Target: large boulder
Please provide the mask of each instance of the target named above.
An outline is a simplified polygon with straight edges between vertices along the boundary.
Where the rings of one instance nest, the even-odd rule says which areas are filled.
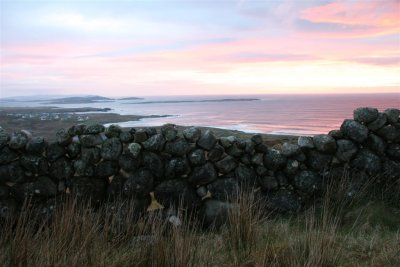
[[[237,180],[239,184],[242,189],[246,189],[254,187],[257,185],[257,175],[254,169],[247,166],[243,164],[239,164],[239,165],[235,170],[235,175]]]
[[[297,174],[294,178],[294,183],[296,188],[300,191],[307,194],[311,194],[320,191],[322,186],[322,177],[316,173],[311,171],[301,171],[301,172]]]
[[[165,177],[168,179],[174,179],[179,178],[186,175],[190,173],[190,166],[187,159],[184,157],[180,157],[178,158],[173,158],[167,161],[165,165]]]
[[[259,183],[263,189],[269,191],[278,189],[279,184],[276,178],[273,174],[273,172],[271,173],[267,172],[267,173],[259,178]]]
[[[393,143],[388,145],[386,153],[387,153],[387,155],[393,159],[398,160],[400,161],[400,144]]]
[[[162,178],[164,175],[164,164],[160,156],[155,153],[144,151],[143,154],[142,162],[144,167],[151,172],[151,174],[157,178]]]
[[[352,141],[345,139],[340,139],[337,141],[337,145],[336,158],[340,160],[340,161],[347,162],[351,160],[356,154],[358,150],[358,148]]]
[[[264,156],[264,165],[269,169],[273,170],[277,170],[283,168],[286,164],[286,157],[280,153],[281,152],[275,149],[269,149],[267,153]]]
[[[201,130],[198,128],[194,127],[190,127],[185,129],[184,128],[183,133],[184,137],[190,142],[194,143],[198,141],[201,136]]]
[[[162,150],[164,146],[165,142],[165,140],[162,134],[156,134],[147,139],[146,141],[142,142],[144,149],[155,152],[158,152]]]
[[[365,170],[368,174],[374,175],[379,174],[382,168],[381,158],[369,150],[365,149],[361,149],[352,162],[352,166],[357,169],[361,170]]]
[[[139,168],[140,160],[134,157],[129,153],[124,152],[119,158],[119,164],[122,169],[127,172],[133,172],[135,171]]]
[[[88,163],[93,164],[97,163],[101,158],[101,152],[100,148],[96,147],[92,148],[82,148],[81,155],[81,159]]]
[[[213,148],[217,141],[217,140],[212,131],[208,130],[199,138],[198,142],[197,140],[197,145],[202,148],[209,151],[210,150]]]
[[[15,132],[11,134],[9,142],[9,147],[12,149],[17,150],[25,148],[25,147],[29,140],[32,136],[29,132],[25,131],[18,131],[20,132]]]
[[[18,163],[19,162],[12,162],[12,163],[5,165],[0,166],[0,183],[4,183],[8,182],[15,183],[24,183],[27,179],[27,178],[24,171]]]
[[[386,114],[382,113],[379,113],[378,118],[371,122],[367,125],[368,129],[374,132],[378,130],[383,127],[386,123],[387,122],[387,118]]]
[[[217,173],[214,167],[211,163],[207,163],[203,165],[195,167],[192,171],[192,172],[189,178],[189,182],[194,185],[204,185],[210,183],[216,179],[217,179]]]
[[[251,141],[255,143],[257,145],[261,144],[263,143],[263,139],[261,135],[259,134],[255,134],[257,135],[253,135],[251,138]]]
[[[222,145],[216,144],[211,150],[208,154],[208,159],[213,162],[220,160],[223,156],[225,152],[225,151]]]
[[[86,129],[86,125],[82,124],[79,124],[71,126],[68,130],[68,134],[72,137],[74,136],[78,136],[84,134]]]
[[[118,160],[118,159],[122,152],[122,144],[118,138],[111,138],[106,140],[105,140],[102,145],[101,152],[101,157],[106,160]]]
[[[386,141],[396,142],[400,142],[400,129],[396,128],[396,127],[391,125],[387,125],[382,128],[377,132],[379,136],[383,137]]]
[[[114,138],[112,137],[118,138],[122,132],[122,128],[119,125],[113,124],[108,127],[107,128],[105,132],[105,135],[109,138]]]
[[[143,129],[139,129],[135,132],[134,137],[134,142],[137,143],[141,143],[147,140],[148,139],[148,135],[146,131]]]
[[[177,136],[177,130],[175,125],[171,124],[166,124],[161,127],[161,133],[162,133],[164,137],[167,142],[173,141]]]
[[[60,145],[56,142],[55,142],[53,143],[52,143],[47,147],[46,154],[47,159],[51,162],[53,162],[62,157],[66,154],[66,150],[65,147]]]
[[[220,137],[219,140],[220,144],[225,148],[228,148],[233,145],[236,141],[237,140],[235,136],[230,136],[226,137]]]
[[[134,135],[128,131],[124,131],[120,133],[119,138],[120,139],[122,143],[127,144],[133,141],[134,139]]]
[[[379,114],[378,110],[376,108],[366,107],[360,107],[362,108],[357,108],[353,113],[354,120],[363,124],[367,124],[371,122],[372,122],[378,118],[378,114]]]
[[[344,134],[346,136],[358,143],[363,143],[368,137],[368,128],[365,126],[356,121],[353,120],[345,119],[341,126],[341,130]]]
[[[282,146],[281,151],[284,156],[289,157],[293,156],[301,152],[300,146],[297,144],[293,144],[285,142]]]
[[[18,158],[18,154],[14,151],[9,148],[9,147],[6,146],[1,149],[0,150],[0,165],[6,164],[11,162],[17,159]]]
[[[319,134],[321,135],[316,135],[313,137],[313,141],[315,146],[317,150],[323,153],[330,154],[334,154],[336,151],[336,141],[332,136],[324,134]]]
[[[77,176],[81,176],[90,177],[94,175],[94,166],[90,161],[82,159],[77,160],[73,161],[73,166],[75,173]]]
[[[217,168],[220,173],[226,174],[232,171],[236,168],[237,164],[237,162],[232,156],[228,156],[215,163],[216,168]]]
[[[200,149],[194,149],[196,150],[192,150],[188,155],[188,158],[192,166],[196,166],[203,165],[206,161],[204,150]]]
[[[212,198],[219,200],[224,201],[234,198],[239,195],[239,185],[236,179],[234,178],[227,178],[223,179],[217,179],[213,182],[207,185],[207,188],[210,193]]]
[[[67,152],[69,157],[73,159],[77,157],[78,157],[78,156],[81,152],[81,145],[78,143],[72,143],[67,146]]]
[[[298,161],[294,159],[288,159],[285,169],[285,171],[288,175],[292,175],[296,173],[300,166],[300,165],[299,161]]]
[[[138,143],[130,143],[128,146],[128,152],[135,158],[137,158],[140,154],[142,148],[140,144]]]
[[[79,136],[79,140],[82,146],[85,147],[94,147],[102,144],[103,143],[103,139],[101,135],[97,134],[92,134],[88,135],[81,135]]]
[[[365,144],[365,146],[377,154],[383,156],[381,155],[385,155],[385,152],[387,144],[385,143],[383,139],[374,134],[370,133],[367,140]]]
[[[398,122],[400,117],[400,110],[398,109],[392,108],[388,108],[390,109],[387,109],[383,112],[386,114],[388,122],[391,124],[394,124]]]
[[[329,168],[332,158],[332,156],[330,155],[321,153],[317,151],[312,150],[307,153],[307,162],[308,166],[314,170],[321,171],[327,168]]]
[[[61,129],[56,132],[56,139],[57,143],[58,143],[63,146],[66,146],[71,143],[72,139],[69,133],[65,129]]]
[[[129,176],[126,181],[123,188],[124,195],[142,198],[148,196],[149,194],[152,190],[154,182],[154,178],[151,172],[147,170],[143,169],[136,171],[133,175],[129,175]]]
[[[48,162],[44,157],[37,155],[29,154],[25,154],[27,155],[23,155],[20,159],[20,163],[22,167],[28,171],[34,173],[32,174],[44,175],[48,172],[49,168],[48,167]]]
[[[95,134],[99,134],[103,132],[104,132],[105,128],[103,125],[99,124],[91,124],[89,125],[88,125],[84,131],[85,134],[89,134],[90,135]]]
[[[185,181],[180,179],[173,180],[168,180],[163,182],[156,186],[154,190],[154,195],[157,201],[165,207],[171,207],[169,206],[179,207],[191,210],[198,207],[201,201],[197,195],[196,190]]]
[[[190,150],[190,146],[185,139],[181,138],[177,138],[173,141],[171,141],[166,143],[164,151],[172,155],[178,156],[182,156],[186,155],[189,151]]]
[[[47,146],[47,142],[45,141],[43,137],[32,137],[28,142],[25,149],[28,153],[37,154],[43,154]]]
[[[314,143],[312,137],[306,136],[300,136],[298,139],[298,144],[300,148],[305,149],[310,149],[314,148]]]

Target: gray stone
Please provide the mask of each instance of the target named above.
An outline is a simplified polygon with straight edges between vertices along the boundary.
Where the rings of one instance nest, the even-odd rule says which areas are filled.
[[[236,142],[236,137],[234,136],[229,136],[227,137],[223,137],[219,138],[219,141],[221,145],[225,148],[229,148],[232,144]]]
[[[153,127],[147,127],[145,128],[144,129],[144,130],[147,134],[148,137],[150,137],[157,134],[157,129]]]
[[[245,154],[241,156],[240,161],[242,163],[249,166],[250,165],[252,164],[251,160],[251,156],[249,154]]]
[[[144,148],[144,149],[155,152],[158,152],[162,150],[164,146],[165,142],[165,140],[162,134],[155,134],[145,141],[142,144]]]
[[[197,140],[197,145],[202,148],[209,151],[210,150],[213,148],[217,141],[212,131],[208,130],[199,138],[198,142]]]
[[[294,191],[285,189],[281,189],[279,190],[274,192],[268,195],[267,202],[267,206],[269,210],[279,213],[286,214],[291,214],[296,213],[300,210],[302,206],[302,202],[300,198]]]
[[[185,181],[180,179],[171,180],[165,181],[156,186],[154,190],[154,195],[158,202],[167,208],[172,206],[192,210],[198,207],[201,202],[200,198],[196,195],[196,190]]]
[[[78,143],[72,143],[68,145],[67,150],[68,156],[72,159],[76,158],[76,156],[77,158],[79,154],[80,156],[81,150],[81,145]]]
[[[31,172],[35,174],[41,175],[45,175],[47,172],[49,168],[48,169],[48,164],[47,160],[43,157],[38,155],[25,154],[27,155],[23,155],[20,159],[20,163],[22,167]]]
[[[164,175],[164,164],[160,156],[152,152],[148,152],[147,151],[143,152],[143,163],[144,167],[152,173],[152,175],[156,177],[157,178],[162,178]]]
[[[179,157],[181,158],[171,158],[173,159],[167,161],[165,165],[165,177],[168,179],[174,179],[179,178],[186,175],[190,173],[190,167],[187,159],[183,157]]]
[[[12,149],[16,150],[25,148],[26,145],[31,137],[31,135],[29,132],[25,131],[19,131],[21,132],[16,132],[12,133],[9,142],[9,147]]]
[[[247,139],[247,140],[244,141],[245,145],[244,151],[249,154],[252,155],[255,153],[255,145],[252,141]]]
[[[132,142],[134,139],[134,135],[127,131],[125,131],[120,133],[119,138],[121,141],[121,142],[126,144]]]
[[[207,188],[205,186],[201,186],[196,189],[196,194],[202,199],[207,197]]]
[[[75,173],[78,176],[88,176],[90,177],[94,175],[94,165],[87,161],[87,160],[80,159],[73,162],[73,165]]]
[[[208,154],[208,159],[213,162],[220,160],[223,156],[225,152],[224,148],[221,145],[217,144],[210,150],[210,152]]]
[[[14,162],[9,164],[1,166],[0,167],[0,183],[4,183],[8,182],[15,183],[24,183],[27,179],[27,178],[24,171],[18,163],[19,162]]]
[[[237,208],[237,206],[231,203],[227,202],[223,202],[218,200],[212,199],[208,199],[204,201],[203,207],[201,212],[204,219],[203,218],[205,226],[210,226],[219,227],[228,222],[231,210]]]
[[[240,147],[239,149],[239,145],[238,143],[234,143],[233,145],[229,147],[226,151],[227,154],[234,157],[238,157],[237,158],[242,156],[243,152],[243,151]]]
[[[173,141],[171,141],[166,143],[164,151],[172,155],[179,156],[183,156],[187,154],[189,152],[190,148],[189,144],[188,143],[185,139],[181,138],[177,138]]]
[[[136,143],[130,143],[128,146],[128,152],[135,158],[137,158],[140,154],[142,148],[140,144]]]
[[[72,142],[72,139],[69,133],[64,129],[59,129],[56,133],[56,140],[60,145],[65,146],[66,146]]]
[[[101,158],[100,153],[101,155],[101,150],[97,147],[93,147],[95,148],[82,148],[81,153],[81,159],[91,164],[94,164],[98,162]]]
[[[99,134],[103,132],[104,132],[105,128],[103,125],[99,124],[92,124],[88,125],[84,131],[85,134]]]
[[[389,144],[386,152],[388,156],[392,158],[392,159],[399,160],[400,162],[400,144],[396,143],[391,143],[393,144]]]
[[[388,122],[391,124],[397,123],[399,120],[400,114],[400,110],[398,109],[392,108],[388,108],[390,109],[387,109],[383,112],[386,114]]]
[[[86,125],[82,124],[79,124],[71,126],[68,130],[68,134],[72,137],[74,136],[78,136],[84,134],[86,129]]]
[[[345,162],[349,162],[356,154],[358,150],[358,148],[352,141],[345,139],[339,139],[337,142],[337,151],[335,155],[339,160]]]
[[[383,127],[386,123],[387,122],[387,118],[386,114],[380,112],[376,120],[373,121],[367,125],[368,129],[375,132],[376,131]]]
[[[188,154],[188,158],[192,166],[196,166],[203,165],[206,161],[205,154],[203,150],[201,149],[195,149]]]
[[[60,180],[64,179],[68,179],[74,175],[74,171],[72,163],[67,159],[65,158],[61,158],[50,164],[49,172],[52,178]]]
[[[322,171],[323,170],[327,168],[329,168],[332,158],[332,156],[327,154],[325,154],[315,151],[312,150],[308,152],[307,157],[307,162],[308,166],[314,170]]]
[[[80,142],[83,147],[94,147],[102,144],[103,142],[103,138],[98,134],[92,134],[88,135],[80,135],[79,138]]]
[[[268,169],[262,165],[261,166],[257,166],[256,169],[256,173],[260,176],[261,176],[265,175],[268,171]]]
[[[177,136],[177,130],[175,125],[173,124],[166,124],[161,127],[161,133],[162,133],[164,137],[167,142],[175,140],[175,139]]]
[[[257,175],[253,168],[250,168],[243,164],[239,164],[239,165],[235,170],[235,175],[240,187],[245,190],[256,186],[257,184]]]
[[[220,173],[226,174],[232,171],[236,168],[237,164],[236,160],[231,156],[228,156],[223,159],[215,163],[216,168],[217,168]]]
[[[387,179],[393,180],[400,179],[400,162],[397,161],[387,160],[383,162],[383,168],[382,175]]]
[[[149,195],[149,194],[152,190],[154,181],[154,178],[151,172],[147,170],[142,169],[137,171],[134,174],[129,176],[126,181],[123,188],[124,195],[142,198]]]
[[[194,127],[191,127],[184,129],[183,132],[184,137],[190,142],[192,142],[194,143],[198,141],[201,135],[201,130],[198,128]]]
[[[263,143],[263,139],[261,135],[259,134],[255,134],[257,135],[253,135],[251,138],[251,141],[255,143],[257,145],[261,144]]]
[[[123,153],[119,158],[119,164],[122,169],[127,172],[132,172],[136,171],[139,167],[140,162],[138,158],[133,157],[130,153]]]
[[[256,145],[256,152],[265,153],[267,153],[269,149],[267,145],[263,143],[263,144]]]
[[[360,123],[353,120],[345,119],[341,126],[341,130],[344,134],[346,136],[358,143],[363,143],[368,137],[368,128]]]
[[[214,167],[211,163],[207,163],[203,165],[195,167],[189,177],[189,182],[194,185],[204,185],[210,183],[216,179],[217,179],[217,174]]]
[[[119,171],[119,166],[118,162],[114,161],[106,160],[105,161],[101,161],[100,163],[96,165],[95,170],[95,177],[98,178],[107,178],[118,173]]]
[[[265,175],[260,177],[259,182],[261,186],[264,190],[274,190],[278,189],[278,183],[277,179],[273,176],[269,175]]]
[[[300,191],[304,193],[311,194],[320,191],[322,187],[322,177],[316,173],[311,171],[301,171],[301,172],[297,174],[294,178],[294,183],[296,188]]]
[[[267,153],[264,156],[264,166],[272,170],[277,170],[283,168],[285,165],[286,167],[286,157],[283,155],[277,150],[273,149],[269,149]]]
[[[10,148],[6,146],[1,149],[0,150],[0,165],[5,164],[6,164],[15,160],[18,158],[18,154],[14,151],[10,149],[8,149]]]
[[[135,143],[141,143],[147,140],[148,138],[148,136],[145,130],[144,129],[140,129],[136,131],[134,135],[134,139]]]
[[[377,154],[383,156],[381,155],[385,155],[386,146],[387,146],[383,139],[379,137],[374,134],[370,133],[367,140],[365,144],[365,146]]]
[[[6,146],[10,138],[10,136],[4,131],[0,131],[0,149],[1,149]]]
[[[281,151],[284,156],[289,157],[297,154],[301,152],[300,147],[299,145],[295,144],[293,144],[285,142],[282,146]]]
[[[299,168],[300,164],[297,160],[293,159],[288,159],[286,166],[285,171],[287,174],[292,175],[296,173]]]
[[[385,126],[378,131],[378,135],[384,138],[385,140],[395,142],[400,142],[400,129],[396,128],[397,127],[390,125],[386,125],[388,126]]]
[[[35,138],[31,138],[28,142],[25,149],[28,153],[37,154],[43,154],[46,149],[47,145],[47,143],[44,139],[43,137],[33,137]]]
[[[257,153],[251,158],[251,162],[252,164],[260,166],[263,165],[263,154],[261,153]]]
[[[49,145],[46,150],[46,158],[51,162],[53,162],[62,157],[66,154],[66,150],[65,147],[60,145],[56,142],[54,142]]]
[[[328,134],[334,138],[337,139],[342,139],[344,137],[343,133],[339,130],[330,130]]]
[[[299,144],[300,148],[305,149],[310,149],[314,148],[314,145],[312,137],[304,136],[300,136],[298,139],[298,146]]]
[[[119,125],[113,124],[109,126],[106,130],[105,135],[109,138],[118,138],[122,132],[122,128]]]
[[[72,188],[71,192],[72,196],[77,198],[80,200],[90,200],[92,204],[98,205],[105,199],[106,193],[107,184],[105,179],[97,179],[86,177],[74,177],[72,180]]]
[[[335,139],[331,136],[330,135],[320,134],[321,135],[316,135],[313,137],[313,141],[315,146],[317,150],[323,153],[330,154],[334,154],[336,151],[336,143]]]
[[[351,163],[354,168],[361,170],[365,170],[368,174],[373,174],[371,175],[378,174],[381,170],[382,166],[380,158],[369,150],[365,149],[361,149]]]
[[[101,157],[106,160],[118,160],[118,159],[122,152],[122,145],[119,139],[117,138],[110,138],[103,142],[101,150]]]
[[[223,201],[234,199],[238,196],[240,188],[238,183],[236,179],[232,178],[228,178],[224,179],[218,179],[211,183],[207,185],[207,188],[210,193],[212,198]]]
[[[360,107],[362,108],[358,108],[353,112],[354,120],[363,124],[367,124],[371,122],[372,122],[378,118],[378,114],[379,114],[378,110],[376,108],[366,107]]]

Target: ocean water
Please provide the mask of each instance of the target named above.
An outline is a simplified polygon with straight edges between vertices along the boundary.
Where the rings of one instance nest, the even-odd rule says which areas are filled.
[[[338,129],[345,118],[352,118],[354,109],[358,107],[370,106],[375,107],[382,111],[388,108],[400,108],[400,93],[398,94],[372,94],[320,95],[251,95],[231,96],[227,95],[221,96],[179,96],[157,97],[146,97],[142,100],[129,100],[88,104],[51,105],[62,107],[108,107],[114,112],[122,114],[145,115],[171,115],[171,117],[146,119],[135,121],[118,123],[122,126],[133,127],[156,126],[167,123],[190,126],[205,126],[259,133],[298,135],[313,135],[327,132],[333,129]],[[223,99],[249,99],[251,98],[260,99],[255,101],[219,101]],[[214,100],[209,102],[206,100]]]

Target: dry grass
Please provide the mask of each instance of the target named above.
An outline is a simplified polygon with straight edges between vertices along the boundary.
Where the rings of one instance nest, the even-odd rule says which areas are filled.
[[[22,213],[16,223],[4,223],[0,233],[0,261],[3,266],[242,266],[400,266],[400,256],[398,252],[400,245],[400,215],[398,211],[387,207],[386,202],[378,201],[367,203],[363,197],[350,199],[346,198],[347,186],[338,187],[336,183],[328,186],[323,201],[296,217],[270,217],[263,212],[265,203],[250,194],[241,193],[237,200],[237,208],[232,210],[229,215],[228,223],[220,229],[204,229],[198,225],[192,215],[179,210],[178,215],[182,221],[182,226],[176,227],[169,223],[163,211],[156,211],[138,217],[133,208],[134,199],[117,205],[106,205],[99,210],[94,210],[88,205],[71,200],[58,206],[51,222],[34,216],[28,211]],[[358,196],[367,195],[367,187],[359,192]],[[338,182],[345,186],[347,180]]]

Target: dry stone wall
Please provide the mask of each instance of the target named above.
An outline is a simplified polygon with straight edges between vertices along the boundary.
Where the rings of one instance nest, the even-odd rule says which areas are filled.
[[[76,125],[67,130],[58,130],[55,143],[49,143],[41,137],[33,137],[26,130],[9,134],[0,130],[0,220],[17,214],[23,203],[28,199],[39,208],[38,212],[51,212],[58,197],[68,195],[83,199],[89,199],[96,205],[100,205],[119,196],[135,198],[146,209],[150,202],[150,192],[154,194],[157,201],[165,207],[182,203],[188,210],[201,210],[209,220],[217,211],[229,206],[228,197],[237,194],[239,189],[248,189],[256,191],[267,200],[270,209],[285,213],[299,211],[308,200],[321,194],[322,187],[328,173],[339,175],[345,169],[356,176],[360,185],[370,176],[381,176],[387,184],[400,179],[400,109],[390,109],[380,112],[374,108],[359,108],[354,111],[354,118],[345,120],[338,130],[312,137],[300,136],[297,144],[285,143],[278,149],[266,146],[261,135],[255,135],[249,139],[242,139],[232,136],[216,138],[211,130],[202,132],[199,128],[191,127],[178,134],[174,125],[163,125],[159,131],[154,128],[124,129],[114,125],[107,128],[101,125]]]

